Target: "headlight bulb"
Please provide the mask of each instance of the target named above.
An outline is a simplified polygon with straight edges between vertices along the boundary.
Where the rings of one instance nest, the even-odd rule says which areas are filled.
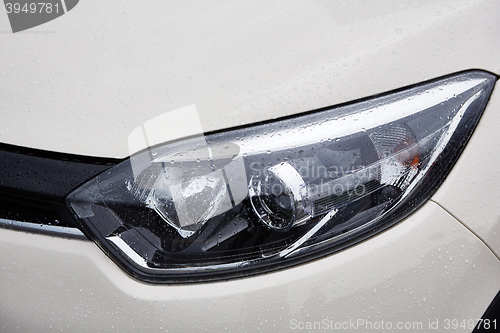
[[[286,231],[294,225],[300,224],[308,220],[311,216],[312,206],[308,197],[307,187],[302,177],[296,169],[289,162],[282,162],[264,170],[262,177],[251,177],[249,189],[250,199],[252,207],[261,222],[271,229]]]

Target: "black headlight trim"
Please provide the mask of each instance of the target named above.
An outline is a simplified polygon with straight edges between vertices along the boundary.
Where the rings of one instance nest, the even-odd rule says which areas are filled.
[[[0,198],[0,227],[18,230],[85,239],[85,237],[78,228],[78,224],[65,204],[65,198],[67,194],[84,182],[118,163],[120,160],[116,159],[92,157],[48,151],[0,143]]]

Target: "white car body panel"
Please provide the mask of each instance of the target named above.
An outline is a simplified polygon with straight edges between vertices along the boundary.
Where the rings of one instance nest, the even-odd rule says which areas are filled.
[[[500,115],[500,92],[497,88],[493,93],[483,116],[461,157],[435,195],[433,199],[451,213],[487,244],[490,248],[500,259],[500,170],[499,137]]]
[[[0,59],[4,65],[1,72],[0,111],[2,118],[0,142],[48,150],[103,157],[125,157],[130,154],[127,139],[135,127],[161,114],[188,105],[196,105],[205,132],[298,113],[369,96],[462,70],[477,68],[499,73],[500,3],[492,1],[344,1],[221,1],[206,3],[187,1],[178,2],[158,1],[145,3],[130,1],[118,4],[108,1],[84,0],[62,17],[14,36],[7,33],[0,34]],[[9,31],[7,15],[0,15],[0,31]]]
[[[0,5],[0,59],[3,64],[0,74],[0,142],[22,146],[81,155],[123,158],[142,148],[128,145],[134,129],[167,112],[195,104],[202,131],[206,132],[267,120],[350,101],[468,69],[481,69],[500,74],[500,1],[309,1],[125,2],[82,0],[73,10],[55,20],[13,36]],[[0,229],[0,332],[103,331],[107,332],[210,331],[282,332],[299,325],[326,319],[340,324],[353,319],[428,324],[429,319],[439,320],[440,327],[450,318],[477,320],[500,288],[500,175],[498,150],[500,115],[500,92],[496,89],[474,134],[458,162],[432,200],[397,225],[357,245],[315,261],[271,273],[227,281],[180,285],[152,285],[137,281],[119,268],[93,242]],[[178,127],[175,135],[182,135],[184,127]]]
[[[327,257],[299,266],[253,277],[210,283],[162,286],[145,284],[132,279],[120,269],[93,243],[7,230],[0,231],[0,261],[2,265],[0,289],[3,305],[0,312],[0,332],[45,332],[60,331],[83,332],[95,331],[114,332],[182,332],[186,331],[233,332],[279,332],[291,330],[315,321],[328,320],[328,325],[340,325],[356,319],[396,323],[422,323],[424,329],[430,320],[438,319],[441,329],[445,324],[444,318],[475,319],[480,318],[484,309],[500,286],[497,278],[500,274],[498,260],[484,244],[451,216],[433,202],[429,202],[403,222],[363,243]],[[453,332],[471,332],[460,328]]]

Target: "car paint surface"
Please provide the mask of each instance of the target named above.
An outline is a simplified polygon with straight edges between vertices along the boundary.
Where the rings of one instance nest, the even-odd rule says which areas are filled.
[[[135,150],[128,145],[128,136],[136,127],[157,116],[188,105],[197,105],[203,132],[212,131],[298,113],[362,98],[458,71],[474,68],[500,73],[498,37],[500,33],[500,3],[496,1],[307,1],[224,1],[211,2],[185,1],[114,2],[94,0],[84,0],[65,15],[35,28],[14,34],[10,33],[7,17],[0,14],[0,60],[2,64],[0,98],[0,142],[48,150],[103,157],[125,157]]]
[[[313,1],[123,2],[85,0],[65,15],[44,25],[12,35],[6,18],[0,11],[0,59],[3,64],[0,74],[0,142],[67,153],[122,158],[142,148],[129,142],[135,130],[167,113],[172,124],[183,122],[183,110],[196,106],[199,123],[194,130],[205,132],[243,125],[354,100],[474,67],[500,74],[500,1]],[[276,272],[227,281],[180,285],[152,285],[136,281],[123,271],[92,242],[17,231],[0,229],[0,332],[101,331],[105,332],[190,331],[284,331],[325,320],[326,325],[352,325],[351,320],[398,322],[428,325],[431,319],[445,326],[445,319],[478,320],[500,287],[499,188],[498,125],[500,121],[500,91],[496,89],[481,121],[458,163],[431,201],[397,225],[353,247],[312,262]],[[191,128],[177,126],[175,136],[187,135]],[[157,144],[166,137],[158,136],[147,144]]]
[[[484,244],[451,216],[433,202],[429,202],[403,222],[363,243],[322,259],[292,268],[248,278],[209,283],[178,285],[148,285],[132,279],[115,265],[94,243],[0,229],[1,295],[0,328],[1,332],[88,331],[119,332],[184,332],[188,327],[190,331],[271,332],[292,330],[310,322],[328,320],[329,325],[343,325],[351,320],[378,321],[428,324],[429,319],[438,319],[443,326],[445,318],[474,319],[480,317],[499,287],[500,266],[498,260]],[[366,331],[360,325],[358,331]],[[459,328],[457,332],[468,332]]]
[[[488,105],[474,134],[471,138],[458,162],[438,191],[434,194],[433,199],[451,213],[487,244],[494,253],[500,258],[500,173],[499,135],[500,115],[500,91],[498,87],[493,92]]]

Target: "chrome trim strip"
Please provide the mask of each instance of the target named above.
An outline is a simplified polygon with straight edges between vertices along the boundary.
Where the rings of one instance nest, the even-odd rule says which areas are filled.
[[[0,229],[4,228],[23,231],[44,234],[61,237],[77,239],[88,240],[88,238],[77,228],[48,225],[40,224],[29,222],[16,221],[14,220],[0,218]]]

